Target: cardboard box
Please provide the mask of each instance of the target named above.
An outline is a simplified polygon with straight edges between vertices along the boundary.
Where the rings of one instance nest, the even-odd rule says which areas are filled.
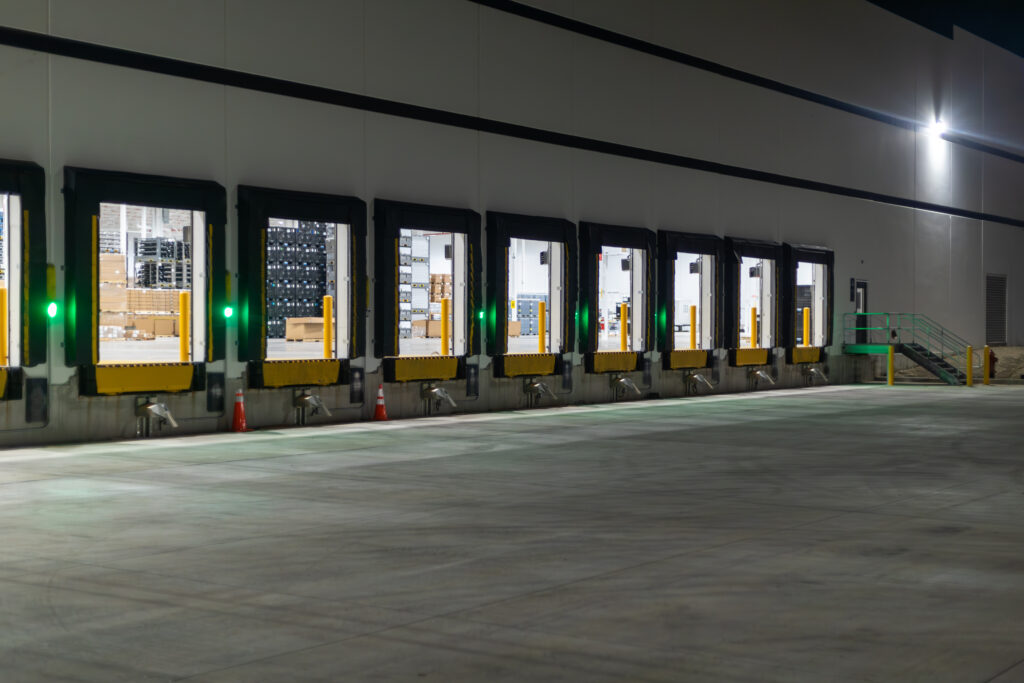
[[[169,290],[138,288],[128,288],[127,293],[127,310],[140,313],[144,312],[169,314],[179,312],[179,299],[181,290]]]
[[[127,280],[126,257],[121,254],[99,254],[99,282],[118,283],[124,285]]]
[[[430,320],[428,321],[424,321],[426,324],[426,337],[431,338],[441,338],[441,320]]]
[[[427,320],[412,320],[412,338],[422,338],[426,337],[427,327]]]
[[[171,316],[153,316],[153,332],[156,337],[173,337],[178,335],[178,318]]]
[[[323,317],[298,317],[296,318],[286,318],[286,332],[285,337],[287,341],[323,341]]]
[[[153,337],[155,336],[155,322],[153,317],[145,315],[129,315],[127,323],[127,331],[137,331]]]
[[[129,302],[128,291],[125,287],[119,285],[108,283],[99,283],[99,308],[101,311],[118,312],[125,312],[129,310],[128,306]]]
[[[116,326],[122,328],[125,326],[126,322],[127,314],[123,312],[117,312],[101,311],[99,314],[99,326]],[[123,335],[123,328],[122,330],[122,337]]]
[[[517,337],[521,336],[521,331],[522,325],[521,321],[508,321],[508,336],[513,337]]]

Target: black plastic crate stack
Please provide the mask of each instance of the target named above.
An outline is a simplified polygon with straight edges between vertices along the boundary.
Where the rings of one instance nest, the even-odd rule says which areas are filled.
[[[327,291],[326,282],[327,258],[326,241],[328,229],[325,223],[300,221],[297,228],[274,226],[267,226],[267,334],[269,338],[284,338],[286,331],[286,319],[298,317],[323,317],[323,298]]]
[[[532,294],[521,293],[515,301],[517,317],[521,324],[521,335],[525,336],[539,334],[539,303],[542,301],[547,303],[549,295],[540,293]]]
[[[191,282],[191,245],[182,241],[165,238],[137,238],[135,242],[135,256],[136,286],[146,288],[187,288]]]

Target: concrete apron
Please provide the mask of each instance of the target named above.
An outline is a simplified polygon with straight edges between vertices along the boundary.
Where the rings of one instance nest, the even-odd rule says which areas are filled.
[[[653,399],[800,388],[822,384],[821,377],[808,372],[813,367],[827,375],[830,385],[872,380],[871,366],[864,358],[836,355],[821,364],[789,365],[780,356],[773,365],[758,368],[730,367],[725,357],[715,358],[714,367],[696,371],[662,370],[659,361],[653,361],[648,383],[641,371],[620,374],[632,381],[640,393],[616,390],[611,385],[612,373],[588,374],[580,361],[573,367],[571,391],[563,391],[562,376],[537,378],[547,384],[558,400],[545,396],[535,399],[524,391],[525,378],[493,378],[490,365],[480,370],[479,396],[468,396],[465,379],[438,382],[452,397],[457,405],[424,401],[421,395],[422,382],[384,383],[388,418],[397,419],[575,405],[630,402]],[[25,423],[25,400],[0,402],[0,447],[37,444],[135,438],[137,427],[135,410],[139,395],[79,397],[75,378],[70,383],[50,386],[49,423]],[[154,426],[151,438],[170,437],[231,430],[235,390],[243,388],[248,428],[297,427],[297,416],[292,400],[303,388],[247,389],[244,378],[230,378],[226,381],[223,413],[208,413],[206,391],[172,394],[146,394],[147,398],[166,403],[179,426]],[[362,404],[351,404],[349,385],[304,388],[320,398],[332,414],[306,415],[307,425],[356,422],[373,419],[377,386],[383,379],[380,370],[366,374]],[[713,383],[713,389],[689,378],[697,371]],[[764,375],[758,376],[753,370],[763,370]]]

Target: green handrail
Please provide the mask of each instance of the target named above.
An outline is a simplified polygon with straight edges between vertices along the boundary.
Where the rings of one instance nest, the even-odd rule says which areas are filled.
[[[962,372],[966,371],[967,341],[925,315],[914,313],[898,313],[878,312],[876,313],[848,313],[844,315],[844,343],[849,344],[865,343],[874,344],[917,344],[949,363]],[[983,361],[979,352],[975,358],[974,367],[980,367]]]

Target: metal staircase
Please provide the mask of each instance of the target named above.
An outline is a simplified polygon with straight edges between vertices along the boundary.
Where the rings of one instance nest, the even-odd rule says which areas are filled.
[[[951,385],[961,385],[966,383],[967,355],[968,342],[924,315],[913,313],[849,313],[844,315],[844,352],[852,354],[888,354],[890,348],[914,362],[944,382]]]

